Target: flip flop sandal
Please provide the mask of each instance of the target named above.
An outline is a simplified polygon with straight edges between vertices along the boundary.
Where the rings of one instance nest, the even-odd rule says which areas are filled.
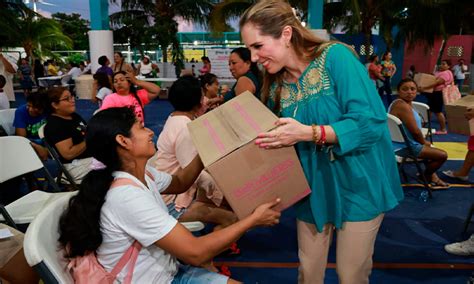
[[[241,254],[241,251],[236,242],[233,242],[229,248],[225,251],[218,255],[221,256],[237,256]]]
[[[218,273],[229,277],[231,276],[231,273],[228,266],[224,265],[220,265],[222,266],[216,266],[217,270],[218,268]]]
[[[446,183],[444,184],[438,182],[440,181],[434,182],[433,181],[429,183],[430,188],[434,190],[450,189],[450,185]]]

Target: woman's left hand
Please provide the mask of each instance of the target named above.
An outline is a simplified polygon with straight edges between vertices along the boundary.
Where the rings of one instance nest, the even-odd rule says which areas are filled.
[[[255,143],[262,148],[279,148],[288,146],[292,146],[298,142],[308,140],[305,138],[309,138],[311,140],[312,131],[311,126],[304,125],[292,118],[280,118],[274,123],[278,126],[274,130],[264,133],[260,133],[257,137]],[[310,137],[307,137],[309,133]]]
[[[127,71],[126,74],[127,81],[128,80],[132,83],[130,84],[136,85],[137,81],[137,80],[134,73],[135,72]]]

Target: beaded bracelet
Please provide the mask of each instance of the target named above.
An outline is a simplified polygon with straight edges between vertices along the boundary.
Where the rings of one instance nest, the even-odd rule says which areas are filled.
[[[312,139],[315,144],[318,144],[318,136],[317,125],[313,124],[311,125],[312,129]]]

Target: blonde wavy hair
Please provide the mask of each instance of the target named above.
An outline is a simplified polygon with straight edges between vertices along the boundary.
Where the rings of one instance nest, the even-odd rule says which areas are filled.
[[[239,23],[241,32],[244,26],[249,23],[255,26],[259,30],[262,35],[270,36],[276,39],[280,38],[284,27],[288,26],[292,28],[292,37],[290,41],[293,48],[298,57],[307,62],[310,62],[319,56],[324,48],[323,47],[331,43],[317,37],[309,30],[302,26],[300,21],[296,17],[291,6],[286,1],[278,0],[261,0],[256,3],[247,9],[242,16]],[[274,74],[265,73],[261,92],[263,103],[267,104],[271,86],[275,81],[277,84],[274,110],[275,114],[280,112],[280,105],[281,91],[283,84],[283,76],[286,69],[283,69]]]

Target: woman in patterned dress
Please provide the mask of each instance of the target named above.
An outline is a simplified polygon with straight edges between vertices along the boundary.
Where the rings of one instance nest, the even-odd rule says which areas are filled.
[[[364,67],[350,48],[340,43],[323,41],[304,28],[294,14],[289,4],[282,1],[271,0],[257,2],[245,12],[240,21],[240,28],[245,45],[252,51],[252,61],[260,63],[266,69],[262,91],[263,100],[280,118],[276,123],[277,128],[269,132],[261,133],[256,141],[259,146],[266,149],[295,146],[312,192],[309,197],[296,204],[299,253],[300,262],[299,283],[323,283],[329,247],[333,231],[337,232],[337,271],[340,283],[367,283],[372,267],[372,256],[376,236],[385,212],[397,206],[403,196],[387,123],[387,114]]]

